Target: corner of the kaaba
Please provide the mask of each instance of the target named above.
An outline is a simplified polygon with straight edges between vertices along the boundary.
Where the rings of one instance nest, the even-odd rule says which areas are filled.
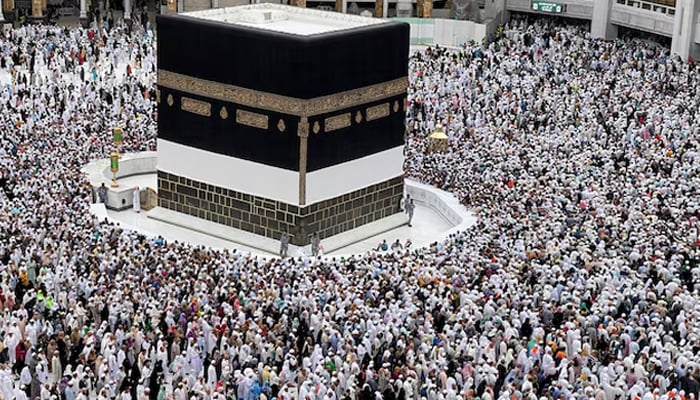
[[[304,91],[302,98],[311,98],[334,94],[379,84],[406,77],[410,44],[410,26],[404,22],[386,21],[384,23],[328,33],[313,35],[308,45],[305,58],[302,62],[306,79]]]
[[[409,24],[392,21],[333,32],[303,36],[202,19],[186,15],[158,15],[158,120],[159,160],[158,182],[160,207],[277,240],[285,232],[290,234],[290,243],[299,246],[308,245],[314,232],[324,239],[390,216],[398,212],[404,189],[402,172],[409,41]],[[222,179],[221,174],[261,175],[259,180],[278,179],[263,188],[245,179]],[[323,190],[324,180],[346,181],[345,176],[356,176],[343,185]],[[209,164],[218,166],[203,171]]]
[[[408,24],[394,21],[351,29],[306,36],[295,35],[238,25],[200,19],[185,15],[159,15],[158,20],[158,69],[202,80],[252,89],[262,92],[302,99],[309,99],[331,95],[406,77],[410,41]]]
[[[292,237],[292,244],[302,246],[310,243],[310,235],[316,233],[322,240],[366,225],[401,212],[399,207],[404,191],[403,175],[399,175],[380,182],[359,188],[332,198],[313,203],[299,209],[299,215],[296,221],[294,233],[299,233],[299,237]]]
[[[158,44],[157,52],[159,72],[164,71],[175,73],[184,77],[193,78],[224,85],[247,88],[261,92],[297,98],[305,98],[308,82],[306,78],[306,64],[302,61],[310,58],[306,56],[308,39],[296,36],[239,25],[201,19],[186,15],[159,15]]]

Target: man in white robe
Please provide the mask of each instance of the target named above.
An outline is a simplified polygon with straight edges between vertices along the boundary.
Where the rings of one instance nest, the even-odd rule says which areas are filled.
[[[138,213],[140,213],[141,208],[140,199],[140,190],[138,186],[136,186],[133,191],[133,210]]]

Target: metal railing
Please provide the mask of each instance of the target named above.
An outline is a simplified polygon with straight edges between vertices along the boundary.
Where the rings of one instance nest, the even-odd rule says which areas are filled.
[[[657,12],[671,16],[675,15],[675,0],[666,1],[664,0],[653,1],[637,0],[617,0],[618,4],[624,5],[650,11]]]

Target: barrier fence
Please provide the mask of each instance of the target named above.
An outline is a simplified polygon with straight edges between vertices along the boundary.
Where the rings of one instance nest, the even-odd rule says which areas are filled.
[[[482,42],[489,33],[494,33],[497,27],[495,21],[490,21],[486,24],[481,24],[470,21],[433,18],[394,18],[394,20],[402,21],[410,24],[410,43],[413,45],[421,45],[436,44],[454,47],[458,47],[470,41]]]

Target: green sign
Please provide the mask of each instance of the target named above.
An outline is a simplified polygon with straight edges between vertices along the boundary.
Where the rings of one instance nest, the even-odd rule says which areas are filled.
[[[532,10],[535,11],[551,13],[560,13],[564,10],[564,6],[561,4],[548,2],[534,1],[532,3]]]

